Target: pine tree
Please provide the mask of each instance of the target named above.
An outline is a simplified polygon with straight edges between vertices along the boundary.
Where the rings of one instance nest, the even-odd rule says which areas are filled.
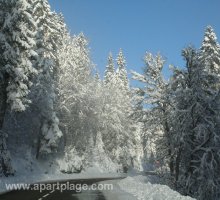
[[[91,72],[92,66],[93,66],[89,56],[88,43],[84,35],[82,33],[78,35],[73,37],[68,34],[66,34],[63,40],[64,44],[60,51],[59,56],[59,62],[62,63],[58,79],[59,101],[59,106],[60,120],[63,128],[66,129],[65,136],[67,146],[73,145],[79,153],[83,154],[85,150],[89,143],[90,134],[96,127],[95,122],[96,118],[94,112],[97,99],[95,99],[95,95],[94,78]]]
[[[120,49],[118,56],[116,60],[117,60],[118,70],[117,68],[117,73],[118,79],[123,83],[121,83],[122,85],[118,87],[123,87],[121,88],[129,90],[128,89],[129,85],[128,80],[126,67],[126,63],[125,58],[123,54],[122,49]]]
[[[4,9],[4,20],[0,31],[1,33],[1,42],[2,44],[1,53],[3,56],[1,57],[2,69],[2,74],[7,78],[6,83],[7,81],[7,103],[9,103],[12,110],[20,112],[20,111],[24,111],[26,107],[30,102],[26,97],[28,95],[30,86],[33,84],[30,79],[37,71],[33,68],[32,63],[32,58],[36,56],[36,52],[34,50],[35,42],[34,40],[36,28],[36,24],[32,16],[32,6],[29,2],[25,0],[11,1],[7,1],[1,0],[1,8]]]
[[[98,167],[104,170],[108,170],[110,171],[112,170],[109,165],[111,162],[111,161],[108,156],[107,157],[105,150],[103,149],[105,149],[102,137],[102,133],[100,132],[98,132],[95,139],[95,144],[92,151],[93,151],[93,161],[95,165],[98,165]]]
[[[218,76],[220,73],[220,46],[218,42],[217,41],[217,37],[212,27],[210,26],[208,26],[205,31],[204,37],[201,48],[200,49],[199,58],[199,62],[203,65],[205,65],[205,70],[206,70],[210,73],[216,73]]]
[[[115,70],[114,63],[112,55],[112,54],[110,51],[108,58],[108,63],[106,67],[104,79],[105,83],[106,84],[110,83],[114,77],[113,77],[115,74]]]
[[[206,63],[201,62],[202,51],[196,52],[193,48],[188,48],[183,51],[183,55],[186,61],[186,71],[176,70],[172,85],[175,87],[174,100],[173,104],[175,108],[173,118],[173,140],[176,147],[176,168],[176,179],[182,188],[184,192],[200,199],[215,199],[218,192],[218,181],[219,165],[219,152],[218,147],[220,143],[218,131],[219,109],[219,89],[216,91],[216,83],[218,86],[219,78],[218,74],[211,72]]]
[[[145,64],[143,75],[136,72],[132,72],[133,76],[133,79],[137,80],[144,84],[144,87],[135,88],[135,103],[136,105],[135,116],[140,123],[142,123],[145,128],[143,129],[144,133],[142,137],[144,148],[148,148],[145,146],[150,143],[154,144],[152,148],[157,150],[157,157],[162,161],[167,161],[172,175],[174,171],[173,147],[171,141],[170,120],[170,116],[169,114],[171,109],[170,105],[169,90],[169,86],[163,77],[162,70],[164,66],[165,61],[160,54],[154,56],[150,53],[146,53],[144,58]]]
[[[111,54],[109,57],[109,62],[106,68],[106,73],[111,77],[105,85],[104,88],[104,106],[102,114],[103,124],[102,130],[103,134],[103,140],[107,153],[112,160],[116,163],[120,165],[125,172],[128,168],[132,166],[132,160],[136,159],[135,148],[135,142],[136,137],[134,137],[135,127],[133,121],[130,116],[132,109],[131,102],[130,93],[128,85],[128,81],[124,57],[121,49],[118,58],[118,68],[115,74],[114,69],[113,60]]]
[[[219,45],[216,36],[211,27],[206,28],[204,40],[196,58],[197,63],[195,64],[194,75],[192,78],[193,82],[191,86],[193,93],[193,97],[195,101],[191,103],[194,121],[192,121],[192,129],[190,139],[193,145],[191,148],[192,151],[190,155],[190,163],[187,170],[186,175],[187,182],[186,183],[187,193],[193,194],[198,191],[197,195],[199,199],[214,199],[218,196],[219,181],[217,177],[219,177],[219,169],[220,163],[219,150],[218,148],[220,143],[219,126],[219,82],[220,56]]]
[[[62,35],[61,30],[65,31],[65,26],[60,16],[53,12],[51,10],[47,0],[35,0],[34,9],[34,18],[37,23],[36,48],[38,55],[35,64],[36,67],[40,72],[38,76],[35,81],[37,83],[35,89],[33,92],[35,104],[38,105],[38,109],[40,114],[41,128],[39,135],[38,149],[36,157],[38,158],[40,154],[52,153],[57,147],[59,139],[62,135],[62,134],[59,128],[59,120],[56,114],[55,108],[55,104],[56,94],[55,92],[56,78],[59,66],[58,59],[58,51],[61,46]]]
[[[10,0],[12,1],[0,0],[0,6],[1,10],[0,12],[1,17],[0,24],[1,22],[0,33],[0,43],[1,45],[0,50],[1,56],[0,60],[1,66],[1,93],[0,120],[0,129],[4,128],[3,127],[4,119],[6,110],[10,107],[11,110],[17,112],[21,112],[25,110],[31,101],[27,97],[30,88],[32,84],[31,79],[37,72],[32,63],[33,59],[38,54],[34,51],[35,43],[34,37],[35,39],[36,24],[33,18],[32,7],[32,1],[22,0]],[[9,161],[10,161],[9,155],[5,139],[5,135],[2,130],[0,134],[1,142],[1,156],[0,158],[1,162],[0,164],[4,174],[6,175],[13,174],[13,171]]]
[[[96,82],[99,83],[101,82],[101,80],[99,72],[98,71],[95,73],[95,77],[94,77]]]
[[[197,74],[200,73],[199,69],[196,63],[196,50],[190,47],[182,51],[183,55],[186,61],[186,70],[180,70],[176,68],[173,69],[173,75],[171,79],[170,83],[173,93],[172,106],[173,104],[172,121],[172,141],[175,148],[175,152],[174,156],[175,162],[175,183],[177,187],[178,181],[182,179],[183,170],[184,171],[188,169],[188,165],[190,161],[190,155],[192,151],[193,146],[190,142],[192,139],[194,134],[192,131],[196,125],[195,122],[197,121],[194,113],[196,113],[195,108],[197,104],[198,97],[198,93],[196,85],[194,85],[197,79],[195,79]]]

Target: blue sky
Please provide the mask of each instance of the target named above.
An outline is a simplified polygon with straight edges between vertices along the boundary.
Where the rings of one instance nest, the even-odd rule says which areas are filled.
[[[103,74],[106,64],[108,54],[111,50],[115,59],[121,47],[126,58],[128,71],[131,69],[140,72],[143,65],[142,59],[146,51],[154,53],[160,52],[167,60],[166,65],[172,64],[178,66],[185,66],[181,56],[181,49],[192,43],[197,49],[201,44],[204,34],[204,30],[207,25],[211,25],[220,39],[220,0],[49,0],[52,9],[63,13],[66,22],[72,34],[77,34],[83,31],[90,43],[92,60],[97,66],[100,73]],[[166,77],[169,77],[169,71],[167,66],[164,71]]]

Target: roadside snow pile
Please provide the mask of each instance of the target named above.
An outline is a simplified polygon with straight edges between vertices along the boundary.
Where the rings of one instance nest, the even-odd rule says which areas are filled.
[[[152,184],[148,182],[144,182],[144,178],[142,178],[139,176],[135,177],[126,177],[128,178],[122,180],[118,183],[121,189],[128,193],[132,194],[134,196],[139,200],[193,200],[193,198],[187,196],[183,196],[177,192],[175,191],[174,191],[167,186],[158,184]]]

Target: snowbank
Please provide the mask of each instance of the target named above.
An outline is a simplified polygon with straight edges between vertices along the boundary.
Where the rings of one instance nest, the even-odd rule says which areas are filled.
[[[178,192],[174,191],[167,186],[158,184],[153,184],[149,182],[148,181],[146,177],[140,176],[136,176],[132,177],[128,177],[118,182],[120,189],[128,193],[129,193],[135,197],[139,200],[193,200],[193,198],[180,195]]]

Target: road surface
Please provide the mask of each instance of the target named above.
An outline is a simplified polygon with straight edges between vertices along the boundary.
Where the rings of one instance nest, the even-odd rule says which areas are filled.
[[[13,191],[0,195],[0,200],[106,200],[104,196],[100,190],[91,190],[91,189],[79,192],[80,191],[76,192],[75,190],[65,190],[61,192],[60,190],[45,190],[40,192],[39,190],[35,190],[33,189],[34,185],[32,185],[32,187],[28,190],[23,190]],[[114,178],[100,178],[90,179],[70,180],[60,180],[51,182],[37,183],[40,184],[58,184],[56,183],[63,184],[72,184],[82,185],[84,184],[90,186],[95,183],[97,183],[103,181],[121,179],[125,177],[116,177]]]

